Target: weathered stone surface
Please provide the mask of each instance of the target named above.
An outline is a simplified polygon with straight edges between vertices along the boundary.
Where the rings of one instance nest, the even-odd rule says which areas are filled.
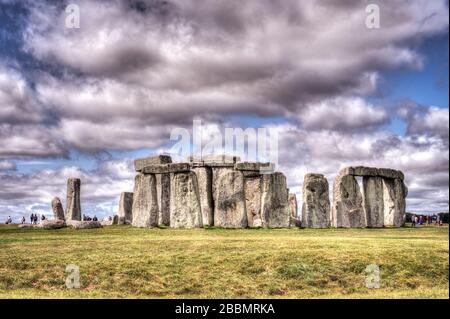
[[[383,185],[383,178],[379,177],[367,176],[363,176],[363,203],[365,211],[366,217],[366,223],[367,227],[375,228],[379,228],[384,226],[384,207],[383,192],[384,194]]]
[[[54,214],[54,219],[59,220],[65,220],[64,211],[61,201],[58,197],[54,197],[51,202],[53,214]]]
[[[383,188],[384,210],[384,226],[391,226],[400,227],[404,225],[405,217],[405,212],[406,204],[405,199],[407,195],[407,189],[402,180],[400,179],[383,179]]]
[[[69,178],[67,182],[67,192],[66,211],[65,220],[76,220],[80,221],[81,219],[80,191],[81,181],[77,178]]]
[[[298,212],[297,199],[295,194],[290,192],[288,202],[289,200],[289,205],[290,215],[295,218],[297,218]]]
[[[49,229],[59,229],[65,227],[66,227],[66,222],[63,220],[43,220],[37,226],[38,228]]]
[[[203,226],[201,206],[200,202],[198,184],[196,174],[193,172],[189,172],[185,173],[177,173],[171,174],[171,186],[170,217],[170,226],[173,228],[194,228]]]
[[[328,182],[324,175],[320,174],[306,174],[304,178],[302,197],[302,226],[312,228],[326,228],[330,226],[330,211],[329,188]]]
[[[188,163],[171,163],[169,164],[155,164],[146,166],[141,169],[142,173],[147,174],[163,174],[174,173],[189,172],[192,166]]]
[[[362,203],[362,196],[359,184],[353,175],[339,175],[336,178],[334,183],[333,190],[332,222],[332,226],[337,227],[342,227],[347,228],[352,227],[365,227],[366,225],[365,215]]]
[[[170,224],[170,174],[156,174],[156,188],[157,192],[158,210],[158,225],[169,226]]]
[[[259,175],[258,177],[248,178],[244,178],[245,198],[246,210],[247,214],[248,226],[251,227],[262,227],[261,212],[261,195],[262,179]]]
[[[404,175],[401,171],[387,168],[379,168],[359,166],[353,167],[347,167],[342,169],[338,174],[342,176],[346,175],[361,176],[368,176],[388,178],[398,178],[402,180],[404,179]]]
[[[119,223],[119,217],[118,215],[114,215],[112,221],[112,225],[118,225]]]
[[[133,195],[133,193],[131,192],[122,192],[120,197],[118,213],[118,224],[122,225],[123,224],[131,224],[132,220]]]
[[[288,193],[285,175],[279,172],[262,175],[262,184],[261,207],[262,227],[274,228],[289,227],[290,223],[290,213],[288,199]]]
[[[197,177],[199,192],[202,215],[203,226],[214,226],[214,211],[212,189],[212,169],[209,167],[198,167],[192,169],[195,173]]]
[[[213,169],[213,194],[215,207],[214,210],[214,225],[218,227],[229,228],[244,228],[248,226],[245,202],[244,179],[242,172],[221,168],[223,169]]]
[[[263,171],[265,172],[274,170],[274,165],[270,163],[266,162],[267,163],[255,162],[239,162],[234,165],[234,169],[236,170],[247,171]]]
[[[196,156],[190,156],[188,157],[188,161],[192,163],[208,163],[212,164],[217,163],[228,163],[233,164],[239,161],[240,161],[240,157],[231,155],[204,155],[200,156],[194,155]]]
[[[134,162],[135,169],[137,172],[141,172],[144,167],[156,164],[165,164],[172,163],[172,160],[170,156],[166,155],[158,155],[160,156],[155,156],[143,158],[136,159]]]
[[[157,202],[156,179],[155,175],[151,174],[138,174],[135,178],[135,182],[133,199],[132,214],[132,225],[136,227],[153,227],[158,225],[158,206]]]
[[[71,220],[66,222],[67,226],[69,226],[75,229],[85,229],[102,228],[102,224],[98,221],[81,221]]]

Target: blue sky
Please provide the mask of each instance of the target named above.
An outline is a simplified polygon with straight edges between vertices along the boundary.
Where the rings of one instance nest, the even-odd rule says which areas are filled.
[[[280,167],[287,175],[289,186],[301,198],[303,175],[312,171],[325,173],[330,182],[341,167],[352,164],[393,167],[404,170],[409,186],[408,209],[412,211],[448,211],[448,105],[448,5],[446,1],[382,4],[381,29],[368,31],[363,25],[365,8],[345,3],[339,6],[324,2],[305,4],[289,1],[271,7],[265,2],[249,1],[238,9],[234,2],[214,4],[207,2],[199,9],[191,2],[169,1],[168,11],[149,10],[137,11],[118,0],[107,2],[74,1],[81,7],[81,28],[68,30],[64,25],[66,3],[0,1],[0,140],[0,217],[11,214],[17,218],[24,212],[29,213],[37,207],[47,213],[52,196],[64,197],[65,177],[81,175],[86,181],[85,211],[108,216],[116,207],[120,191],[132,191],[134,158],[171,151],[170,131],[176,127],[192,129],[192,119],[201,119],[205,125],[205,139],[226,127],[276,127],[281,131],[279,146]],[[313,6],[324,6],[335,13],[331,16]],[[262,19],[256,19],[252,12],[257,12]]]

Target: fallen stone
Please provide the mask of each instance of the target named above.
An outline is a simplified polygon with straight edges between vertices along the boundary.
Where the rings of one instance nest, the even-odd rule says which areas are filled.
[[[98,221],[78,221],[72,220],[66,222],[67,226],[69,226],[75,229],[87,229],[102,228],[102,224]]]
[[[156,186],[156,177],[152,174],[138,174],[135,178],[135,182],[133,199],[132,214],[132,225],[136,227],[154,227],[158,225],[158,210]]]
[[[132,221],[132,215],[133,197],[133,193],[131,192],[122,192],[120,197],[118,213],[118,224],[122,225],[123,224],[130,224]]]
[[[155,164],[146,166],[141,169],[142,173],[147,174],[161,174],[176,173],[189,172],[191,168],[190,164],[188,163],[173,163],[169,164]]]
[[[245,201],[244,180],[242,172],[225,169],[215,169],[213,172],[213,179],[215,180],[213,189],[214,203],[214,225],[218,227],[227,228],[244,228],[248,225]]]
[[[54,218],[57,220],[65,220],[64,211],[61,201],[58,197],[54,197],[51,202],[53,214],[54,214]]]
[[[214,226],[214,210],[212,192],[212,169],[209,167],[197,167],[192,169],[195,173],[197,177],[199,193],[202,214],[202,218],[203,226]]]
[[[247,215],[248,227],[262,227],[261,214],[261,193],[262,181],[260,176],[253,178],[244,178],[244,182],[245,202]]]
[[[58,229],[66,227],[66,222],[63,220],[42,220],[37,226],[38,228],[49,229]]]
[[[310,228],[326,228],[330,226],[330,211],[329,188],[328,182],[324,175],[320,174],[306,174],[304,178],[302,197],[302,226]]]
[[[81,219],[80,191],[81,181],[77,178],[69,178],[67,182],[67,192],[66,211],[65,220],[76,220],[80,221]]]
[[[353,175],[339,175],[336,178],[333,187],[332,225],[334,227],[352,228],[365,227],[366,225],[365,214],[362,203],[363,202],[359,184]]]
[[[274,172],[276,173],[262,175],[262,184],[261,207],[261,211],[262,227],[277,228],[289,227],[290,223],[290,213],[288,199],[288,192],[286,182],[286,177],[281,172]]]
[[[158,225],[166,226],[170,226],[170,174],[156,174],[156,186],[158,205]]]
[[[19,224],[18,227],[19,228],[25,229],[34,228],[35,225],[29,224]]]
[[[185,173],[177,173],[171,175],[171,185],[170,216],[170,227],[175,228],[194,228],[203,226],[201,206],[200,202],[197,178],[195,172],[187,172]]]
[[[365,211],[366,217],[366,223],[367,227],[374,228],[380,228],[384,226],[384,207],[383,192],[384,194],[383,185],[383,178],[379,177],[367,176],[363,176],[363,203]]]
[[[143,158],[136,159],[134,162],[135,169],[137,172],[141,172],[144,167],[156,164],[165,164],[172,163],[172,160],[170,156],[166,155],[158,155],[160,156],[155,156]]]

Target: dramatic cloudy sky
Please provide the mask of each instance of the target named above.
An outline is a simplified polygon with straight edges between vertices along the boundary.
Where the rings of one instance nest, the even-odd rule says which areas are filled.
[[[173,151],[169,133],[177,126],[191,130],[193,119],[203,120],[205,138],[228,127],[254,128],[271,127],[279,132],[279,168],[286,173],[290,189],[300,198],[304,173],[310,172],[325,173],[331,183],[339,169],[350,164],[398,168],[404,171],[409,191],[406,210],[417,212],[447,211],[449,194],[448,31],[449,24],[447,0],[372,1],[380,6],[380,29],[368,29],[365,24],[368,1],[227,0],[109,1],[22,1],[0,0],[0,220],[10,215],[17,219],[24,214],[49,212],[52,196],[60,196],[65,202],[65,185],[67,177],[80,177],[82,181],[82,208],[84,213],[105,216],[115,213],[120,192],[133,190],[132,158]],[[78,4],[81,13],[79,30],[65,27],[65,8],[70,3]]]

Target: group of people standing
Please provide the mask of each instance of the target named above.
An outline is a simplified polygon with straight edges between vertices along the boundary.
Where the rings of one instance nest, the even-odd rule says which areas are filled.
[[[37,224],[39,219],[38,215],[33,213],[30,216],[30,223],[33,224]],[[40,218],[42,221],[46,219],[45,215],[43,213]],[[22,224],[26,223],[25,222],[25,217],[23,217],[22,220]]]
[[[419,217],[415,215],[413,215],[411,219],[412,225],[412,227],[415,227],[417,225],[430,225],[434,223],[437,225],[442,226],[443,222],[440,216],[439,215],[435,216],[427,216],[425,217],[420,215]]]

